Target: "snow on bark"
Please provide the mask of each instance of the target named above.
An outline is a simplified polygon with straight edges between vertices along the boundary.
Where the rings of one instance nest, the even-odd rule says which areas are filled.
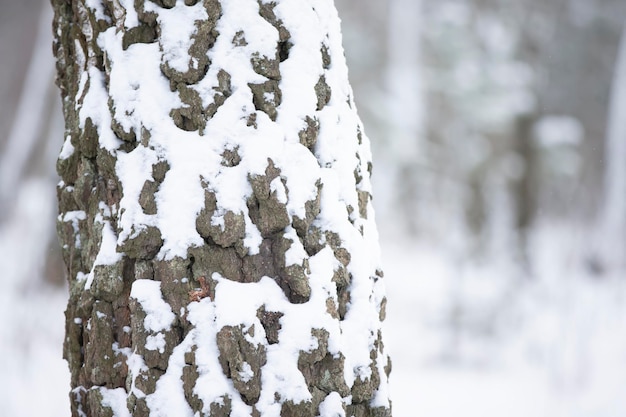
[[[59,227],[70,284],[65,352],[72,373],[73,415],[104,416],[193,416],[390,416],[387,378],[390,368],[380,332],[386,302],[371,202],[371,153],[352,99],[342,47],[339,20],[332,1],[193,0],[123,1],[78,1],[71,5],[54,0],[58,81],[64,100],[67,136],[57,167],[62,179],[58,191],[61,212]],[[64,215],[83,211],[85,216]]]

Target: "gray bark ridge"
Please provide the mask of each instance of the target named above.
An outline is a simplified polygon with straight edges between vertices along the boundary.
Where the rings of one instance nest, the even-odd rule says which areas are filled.
[[[336,11],[332,2],[277,1],[73,1],[53,0],[57,83],[61,91],[66,122],[66,140],[57,163],[59,208],[58,232],[68,272],[70,295],[66,316],[64,356],[70,365],[72,416],[390,416],[391,412],[387,381],[391,365],[380,333],[386,304],[371,198],[371,154],[351,94]]]

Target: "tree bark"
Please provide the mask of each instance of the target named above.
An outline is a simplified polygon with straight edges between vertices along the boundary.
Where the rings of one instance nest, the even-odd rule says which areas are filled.
[[[54,49],[66,123],[66,139],[56,166],[60,175],[58,232],[67,268],[70,293],[67,311],[64,354],[71,371],[72,416],[391,416],[387,382],[390,366],[381,335],[386,303],[371,201],[369,144],[355,110],[342,48],[339,21],[332,1],[174,0],[54,0]]]

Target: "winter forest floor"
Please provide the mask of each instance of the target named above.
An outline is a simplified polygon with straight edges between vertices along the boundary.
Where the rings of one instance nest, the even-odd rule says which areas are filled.
[[[579,260],[583,259],[571,229],[545,227],[533,240],[535,270],[531,277],[522,275],[501,259],[478,266],[464,264],[444,250],[401,236],[381,235],[389,298],[386,335],[394,360],[392,383],[395,416],[455,417],[459,416],[614,417],[626,415],[626,293],[626,283],[622,274],[591,275]],[[40,238],[52,224],[33,220],[51,216],[42,199],[53,198],[46,184],[34,182],[21,191],[15,210],[27,208],[12,224],[0,231],[0,247],[3,291],[0,295],[3,322],[0,332],[0,405],[5,417],[56,417],[68,415],[68,370],[61,356],[66,290],[35,284],[40,265],[21,262],[26,249]]]
[[[448,254],[419,242],[383,239],[383,250],[388,280],[389,305],[387,336],[395,362],[391,382],[396,416],[427,416],[444,417],[461,416],[614,417],[626,415],[626,306],[624,302],[626,291],[623,274],[604,274],[601,279],[586,272],[575,251],[570,230],[549,230],[535,240],[539,251],[534,277],[521,276],[516,284],[511,267],[491,262],[481,267],[461,267]]]

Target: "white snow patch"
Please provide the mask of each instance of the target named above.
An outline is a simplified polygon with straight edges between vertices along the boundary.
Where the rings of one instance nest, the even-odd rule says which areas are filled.
[[[163,353],[165,349],[165,337],[163,333],[160,332],[155,335],[148,335],[146,339],[146,344],[145,346],[147,350],[157,350],[161,353]]]
[[[93,10],[96,18],[98,20],[110,21],[110,20],[106,14],[105,15],[103,3],[97,0],[86,0],[85,5]]]
[[[291,245],[285,254],[285,266],[298,265],[302,265],[303,261],[309,257],[304,248],[304,247],[299,239],[295,230],[290,225],[285,231],[284,237],[292,240]]]
[[[85,212],[81,210],[76,210],[78,211],[69,211],[64,214],[63,219],[64,222],[71,222],[73,223],[77,221],[84,220],[86,219],[86,214]]]
[[[280,203],[285,204],[288,202],[287,196],[286,192],[285,187],[280,177],[278,177],[271,181],[270,186],[270,191],[271,193],[275,193],[276,197]]]
[[[244,362],[242,366],[243,369],[238,373],[242,381],[245,383],[249,382],[254,376],[254,373],[249,363],[248,362]]]
[[[139,24],[138,16],[135,8],[133,0],[119,0],[119,2],[123,8],[125,17],[124,22],[124,26],[128,29],[138,26]]]
[[[346,414],[343,408],[343,402],[341,397],[338,392],[333,392],[328,394],[324,400],[319,404],[320,417],[346,417]]]
[[[116,246],[117,237],[109,221],[107,220],[102,220],[103,227],[102,230],[102,239],[99,252],[93,265],[110,265],[114,264],[122,259],[122,254],[116,251]]]
[[[61,160],[65,160],[69,158],[74,152],[75,148],[74,147],[71,143],[71,137],[67,136],[60,153],[59,155],[59,159]]]
[[[85,93],[79,113],[79,126],[83,130],[87,118],[91,118],[93,123],[97,126],[100,146],[113,153],[123,141],[119,140],[110,128],[111,122],[110,112],[108,106],[109,95],[107,91],[103,73],[95,67],[88,68],[89,86],[89,90]],[[77,96],[77,103],[79,101]]]
[[[161,282],[144,279],[140,279],[133,282],[131,290],[130,296],[135,299],[141,304],[142,308],[146,314],[146,318],[144,321],[144,326],[147,331],[158,332],[169,330],[176,317],[172,311],[170,306],[162,299],[161,288]]]
[[[117,237],[114,232],[110,223],[108,220],[103,220],[99,213],[94,221],[102,223],[102,238],[99,251],[94,262],[92,269],[87,276],[87,280],[85,286],[86,290],[90,289],[94,278],[94,271],[96,266],[101,265],[112,265],[121,260],[122,258],[122,254],[116,251],[116,243]]]
[[[260,248],[263,238],[260,232],[256,226],[252,222],[248,216],[246,216],[245,219],[246,228],[244,240],[244,244],[248,249],[249,255],[255,255],[259,253]]]
[[[204,20],[208,18],[204,5],[201,1],[193,6],[186,6],[182,2],[178,2],[176,6],[170,9],[158,9],[158,19],[160,31],[160,35],[159,39],[163,52],[163,61],[167,63],[170,67],[180,72],[185,72],[189,70],[190,65],[197,67],[197,62],[189,56],[188,51],[193,42],[193,37],[196,32],[195,21]]]
[[[113,417],[132,417],[127,407],[127,394],[124,388],[109,389],[102,387],[99,388],[102,398],[102,405],[106,407],[110,407],[113,413]]]
[[[70,211],[66,212],[63,216],[63,222],[71,222],[75,237],[75,248],[81,248],[82,244],[79,231],[79,221],[86,220],[86,213],[81,210],[76,211]]]
[[[122,183],[124,191],[124,195],[120,202],[120,208],[124,210],[120,220],[124,232],[120,234],[120,239],[124,239],[128,236],[133,225],[150,223],[149,216],[144,215],[138,202],[140,193],[145,181],[151,177],[151,166],[158,161],[154,151],[139,145],[138,147],[131,152],[123,154],[119,153],[116,167],[116,171]]]
[[[130,393],[134,394],[138,398],[143,398],[146,396],[145,393],[136,387],[136,379],[140,372],[148,371],[148,367],[146,366],[142,356],[138,354],[131,352],[129,347],[124,349],[118,349],[127,357],[126,361],[131,379],[132,377],[131,384]]]

